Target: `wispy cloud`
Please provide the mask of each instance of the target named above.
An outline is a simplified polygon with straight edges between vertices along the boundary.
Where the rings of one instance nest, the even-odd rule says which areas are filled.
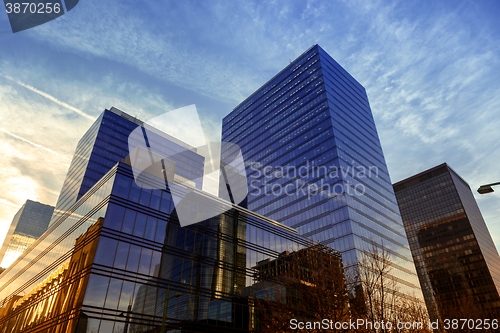
[[[19,204],[17,204],[11,201],[4,198],[0,198],[0,205],[4,205],[9,206],[15,208],[20,208]],[[1,236],[0,238],[1,240]]]
[[[219,57],[215,54],[209,53],[202,54],[179,43],[178,38],[171,38],[174,33],[181,33],[183,26],[172,26],[168,29],[158,29],[157,24],[171,24],[175,16],[164,6],[161,11],[161,17],[148,6],[154,6],[149,3],[143,3],[143,10],[149,12],[151,16],[147,23],[143,18],[134,15],[135,9],[122,2],[107,2],[104,10],[102,2],[90,2],[80,10],[80,15],[72,20],[60,20],[49,27],[42,26],[35,32],[39,38],[69,50],[96,57],[108,59],[137,68],[146,73],[182,87],[195,90],[209,96],[215,96],[232,99],[241,99],[244,95],[239,92],[238,81],[232,81],[226,67],[231,65],[220,61]],[[113,29],[110,29],[108,22],[113,22]],[[56,26],[63,27],[64,32],[59,30]],[[147,26],[153,29],[143,29]]]
[[[41,145],[19,136],[8,131],[0,127],[0,131],[18,140],[20,140],[34,146],[34,147],[39,148],[45,151],[58,156],[59,157],[65,159],[69,161],[71,159],[49,148],[45,147]]]
[[[1,75],[5,78],[41,96],[69,110],[70,110],[83,117],[91,120],[95,120],[95,117],[92,116],[62,101],[34,87],[17,80],[9,76],[5,76]]]

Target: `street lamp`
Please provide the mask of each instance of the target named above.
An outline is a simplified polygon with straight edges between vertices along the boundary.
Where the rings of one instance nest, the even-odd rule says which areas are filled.
[[[164,304],[163,309],[162,324],[161,328],[160,333],[165,333],[166,331],[166,321],[168,306],[168,301],[172,298],[177,298],[181,296],[181,294],[177,293],[173,295],[169,295],[170,293],[170,285],[167,291],[165,299],[163,302]]]
[[[132,298],[131,298],[128,305],[127,312],[124,314],[123,312],[118,315],[121,317],[125,317],[125,324],[123,329],[123,333],[127,333],[130,321],[130,316],[132,308]]]
[[[494,192],[492,186],[499,185],[500,185],[500,182],[495,183],[489,184],[488,184],[480,186],[478,190],[476,191],[481,194],[485,194]]]

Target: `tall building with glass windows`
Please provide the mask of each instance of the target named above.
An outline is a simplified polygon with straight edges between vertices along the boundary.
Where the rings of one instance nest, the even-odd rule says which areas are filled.
[[[119,161],[125,158],[129,153],[129,137],[133,130],[140,126],[144,126],[144,122],[113,107],[102,113],[79,141],[77,146],[55,208],[54,220],[64,212],[81,197],[105,174]],[[193,159],[189,161],[188,165],[180,163],[177,171],[180,176],[189,179],[200,179],[203,174],[203,157],[194,153],[188,156],[184,153],[182,158]],[[151,144],[158,143],[161,147],[163,138],[168,138],[168,142],[173,142],[181,149],[195,151],[192,147],[164,133],[154,135],[154,129],[148,128],[148,132],[151,136]],[[168,149],[173,146],[167,144],[163,149]],[[195,187],[202,188],[199,180]],[[165,156],[173,155],[170,153]]]
[[[362,253],[376,246],[390,253],[394,266],[391,274],[398,283],[398,290],[410,296],[422,297],[404,228],[401,219],[365,89],[343,68],[319,46],[315,45],[302,54],[240,104],[223,119],[222,140],[240,145],[247,168],[249,194],[247,200],[247,208],[297,230],[300,234],[311,238],[342,252],[344,264],[355,268],[361,259]]]
[[[479,318],[497,318],[500,314],[500,258],[469,186],[457,173],[445,163],[393,184],[407,234],[410,242],[410,246],[429,313],[433,319],[442,318],[472,318],[479,315]]]
[[[54,210],[53,206],[48,205],[33,201],[27,200],[16,214],[13,219],[1,249],[0,250],[0,267],[5,268],[14,262],[32,243],[46,231]]]
[[[32,332],[77,333],[228,332],[255,332],[255,320],[253,298],[262,291],[263,279],[257,275],[258,262],[276,260],[283,253],[301,250],[314,245],[311,241],[298,234],[296,230],[199,190],[200,184],[195,183],[189,188],[207,199],[190,205],[194,218],[200,210],[217,207],[221,210],[218,216],[181,228],[173,200],[173,195],[181,195],[187,183],[182,181],[173,186],[147,168],[141,175],[140,187],[137,182],[130,157],[126,155],[109,168],[99,155],[119,151],[113,131],[109,130],[107,135],[78,143],[76,155],[83,151],[88,153],[74,158],[78,163],[72,163],[64,187],[66,195],[61,195],[66,210],[54,216],[48,230],[27,249],[22,257],[0,275],[0,333]],[[167,136],[163,136],[164,147],[175,150],[176,145],[183,153],[172,157],[176,163],[175,172],[195,180],[203,166],[203,159],[196,152],[169,140]],[[112,110],[104,112],[84,137],[93,137],[88,133],[102,133],[105,128],[122,128],[130,119],[125,114]],[[99,169],[104,174],[78,196],[88,171],[80,170],[77,166]],[[148,137],[148,142],[162,144],[161,138]],[[273,281],[268,282],[266,288],[274,289]],[[95,167],[88,166],[93,159],[97,162]]]

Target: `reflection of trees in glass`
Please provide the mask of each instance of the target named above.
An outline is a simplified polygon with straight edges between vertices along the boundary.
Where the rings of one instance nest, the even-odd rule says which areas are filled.
[[[397,292],[391,273],[391,260],[388,253],[375,247],[370,251],[364,254],[355,274],[344,274],[340,255],[336,251],[321,245],[316,245],[294,252],[284,252],[276,259],[259,261],[255,267],[255,282],[252,287],[256,311],[257,330],[262,333],[273,332],[297,332],[291,328],[291,320],[322,323],[322,319],[327,319],[329,323],[356,321],[360,319],[370,323],[392,322],[393,331],[385,328],[373,329],[362,327],[338,329],[319,325],[309,328],[305,327],[301,332],[328,332],[337,331],[357,333],[366,332],[404,332],[408,333],[427,332],[427,314],[423,304]],[[397,322],[422,322],[422,327],[416,326],[408,330],[397,329]],[[350,295],[357,295],[357,298],[349,298]]]
[[[346,284],[343,272],[341,257],[339,253],[323,245],[316,245],[293,252],[284,252],[275,260],[268,259],[258,262],[255,268],[255,282],[252,287],[255,301],[258,332],[281,332],[290,330],[290,319],[294,319],[313,321],[320,321],[325,318],[335,321],[340,321],[348,319],[350,314]]]

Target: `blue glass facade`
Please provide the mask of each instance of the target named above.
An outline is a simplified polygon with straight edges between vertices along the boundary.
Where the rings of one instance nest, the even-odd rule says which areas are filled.
[[[316,44],[296,59],[239,105],[223,119],[222,140],[240,145],[247,167],[249,194],[247,201],[247,208],[294,228],[300,233],[342,252],[345,266],[356,267],[362,252],[376,246],[385,248],[392,256],[394,268],[392,272],[400,290],[407,295],[421,297],[418,281],[405,232],[401,219],[365,89],[321,48]]]
[[[49,228],[19,259],[0,276],[0,333],[22,332],[33,328],[37,331],[92,333],[131,332],[160,332],[163,325],[168,331],[197,332],[255,332],[252,299],[259,290],[257,284],[263,282],[256,278],[258,263],[277,259],[282,253],[297,251],[313,245],[311,241],[301,236],[293,229],[220,199],[206,194],[206,200],[193,205],[193,217],[207,205],[221,208],[220,214],[210,219],[181,228],[174,205],[173,195],[182,195],[183,181],[174,187],[147,172],[141,173],[141,184],[154,186],[138,186],[129,159],[117,153],[118,161],[105,172],[111,159],[103,160],[98,148],[115,152],[113,131],[104,134],[104,128],[123,128],[111,123],[126,124],[127,119],[116,112],[106,111],[91,128],[79,144],[75,158],[67,175],[75,182],[65,181],[65,195],[60,195],[67,208],[63,213],[53,217]],[[204,162],[195,152],[189,151],[176,158],[177,170],[187,177],[198,178]],[[84,166],[105,173],[94,184],[78,195],[86,180],[92,177]],[[161,140],[153,135],[147,139],[162,144]],[[158,188],[158,182],[163,182],[163,188]],[[171,148],[172,144],[162,143]]]
[[[158,332],[163,322],[170,329],[182,327],[184,332],[214,331],[243,332],[253,331],[253,311],[248,298],[255,283],[257,262],[279,258],[280,253],[305,248],[312,245],[310,241],[300,236],[293,230],[244,209],[236,207],[214,218],[182,228],[177,219],[170,190],[154,190],[137,187],[130,166],[121,163],[113,168],[61,217],[29,250],[24,258],[0,277],[0,296],[5,313],[0,317],[0,332],[21,332],[30,326],[49,327],[55,332],[71,332],[76,328],[79,332]],[[82,246],[74,242],[83,236],[97,243],[95,253],[86,254],[86,264],[71,274],[57,275],[71,269],[74,255]],[[104,218],[100,232],[91,231],[100,218]],[[72,294],[68,294],[68,289],[79,295],[80,301],[72,303]],[[47,310],[38,313],[34,304],[40,304]],[[58,321],[59,316],[67,316],[68,320]],[[221,204],[216,197],[213,204]],[[15,295],[26,295],[20,298]]]
[[[80,198],[105,174],[117,163],[129,155],[129,137],[133,130],[145,123],[113,107],[109,110],[105,110],[83,136],[78,143],[59,197],[56,207],[56,218],[65,211]],[[177,155],[178,163],[176,173],[187,179],[197,179],[203,175],[203,157],[196,154],[194,149],[183,143],[177,141],[173,145],[172,140],[164,141],[166,133],[154,133],[148,127],[150,145],[160,146],[157,150],[170,149],[176,145],[182,145],[182,155]],[[196,183],[196,188],[201,188],[201,180]],[[164,156],[175,155],[170,152]],[[186,151],[194,151],[190,154]]]

